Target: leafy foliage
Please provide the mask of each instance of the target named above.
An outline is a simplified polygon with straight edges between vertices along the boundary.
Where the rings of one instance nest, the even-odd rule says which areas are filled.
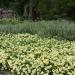
[[[36,35],[24,34],[10,34],[6,35],[4,34],[0,34],[0,70],[7,70],[11,72],[12,74],[17,75],[30,75],[28,74],[33,75],[74,75],[75,73],[75,41],[69,41],[65,40],[59,41],[57,39],[51,38],[43,38],[43,39]]]
[[[40,14],[42,18],[42,19],[46,19],[46,20],[50,19],[54,19],[63,18],[70,17],[74,19],[75,19],[75,14],[74,16],[75,11],[74,12],[75,9],[75,0],[61,0],[63,1],[59,0],[40,0],[42,1],[38,0],[8,0],[4,1],[6,0],[1,0],[0,3],[0,7],[3,8],[10,8],[14,10],[21,16],[23,16],[25,9],[24,8],[27,4],[29,7],[29,13],[28,14],[31,12],[31,11],[34,6],[37,10],[37,13],[39,9]],[[29,4],[31,3],[32,3],[30,7]],[[73,11],[74,13],[70,13]],[[26,15],[28,16],[29,16],[29,15]],[[74,9],[71,9],[72,8]]]

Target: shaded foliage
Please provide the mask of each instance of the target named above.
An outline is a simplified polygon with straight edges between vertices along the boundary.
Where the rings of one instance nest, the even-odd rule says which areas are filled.
[[[31,19],[35,18],[33,16],[37,17],[37,15],[34,15],[39,12],[40,15],[42,19],[48,20],[49,19],[55,19],[69,17],[73,19],[75,19],[75,14],[74,16],[75,8],[75,0],[61,0],[63,1],[59,0],[40,0],[42,1],[38,0],[5,0],[7,1],[1,0],[0,3],[0,7],[3,8],[10,8],[16,11],[19,16],[24,16],[25,19],[29,19],[33,18]],[[33,8],[35,7],[36,9],[35,14]],[[25,14],[27,15],[24,15]]]

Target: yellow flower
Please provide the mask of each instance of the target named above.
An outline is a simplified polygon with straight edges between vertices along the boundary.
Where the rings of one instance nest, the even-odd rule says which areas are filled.
[[[47,65],[49,64],[49,59],[44,59],[43,62],[46,66]]]

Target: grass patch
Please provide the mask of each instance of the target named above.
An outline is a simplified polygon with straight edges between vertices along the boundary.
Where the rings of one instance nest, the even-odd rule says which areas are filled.
[[[75,23],[74,22],[70,22],[65,20],[55,20],[51,21],[43,21],[35,22],[29,21],[25,21],[21,23],[15,24],[16,25],[12,24],[7,25],[9,24],[0,24],[0,32],[13,33],[24,33],[37,34],[43,37],[51,37],[49,36],[53,37],[56,36],[64,38],[70,40],[74,40],[75,38]]]
[[[0,19],[0,24],[5,25],[11,25],[9,24],[15,25],[21,23],[20,19],[13,17],[11,18],[4,18]]]

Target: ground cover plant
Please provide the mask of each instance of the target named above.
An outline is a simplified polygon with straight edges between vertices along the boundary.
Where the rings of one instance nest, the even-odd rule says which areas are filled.
[[[0,24],[5,24],[9,25],[13,24],[13,25],[21,23],[21,22],[20,18],[13,17],[11,18],[0,18]]]
[[[2,24],[4,23],[0,24],[0,32],[11,33],[24,33],[37,34],[43,37],[48,37],[53,36],[51,37],[56,36],[60,37],[70,40],[74,40],[75,38],[75,23],[70,21],[64,20],[53,20],[51,21],[37,21],[39,22],[35,21],[37,22],[29,21],[22,21],[22,23],[21,23],[18,21],[17,25],[15,22],[17,21],[13,21],[13,23],[11,22],[7,23],[9,22]]]
[[[61,40],[62,41],[52,38],[42,38],[37,35],[23,34],[0,34],[0,70],[2,71],[6,70],[4,71],[8,71],[10,72],[14,75],[75,75],[75,41]]]

